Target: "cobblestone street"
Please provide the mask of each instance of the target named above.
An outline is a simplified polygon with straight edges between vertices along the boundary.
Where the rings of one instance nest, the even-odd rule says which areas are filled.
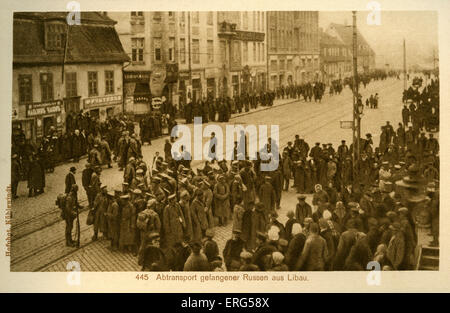
[[[92,226],[86,226],[87,211],[80,213],[81,235],[81,248],[77,249],[65,247],[64,236],[64,222],[60,220],[58,210],[54,204],[55,196],[63,190],[65,175],[72,164],[57,166],[54,173],[47,175],[47,184],[46,193],[36,198],[27,198],[24,183],[20,185],[19,194],[20,198],[13,203],[14,220],[11,265],[11,271],[66,271],[67,262],[78,261],[82,271],[139,271],[136,259],[130,254],[113,252],[108,249],[109,242],[102,240],[91,242]],[[321,103],[286,100],[278,100],[273,107],[260,109],[241,116],[233,116],[229,123],[244,124],[278,124],[280,128],[280,147],[282,147],[297,134],[301,134],[311,146],[317,141],[324,143],[331,142],[336,148],[342,138],[351,143],[351,130],[339,128],[339,120],[351,120],[352,110],[352,97],[351,92],[347,87],[341,95],[331,97],[326,95]],[[394,125],[401,121],[401,81],[394,79],[383,81],[376,81],[361,89],[363,99],[376,92],[380,94],[380,105],[378,110],[365,109],[362,125],[362,135],[370,131],[374,138],[374,145],[378,144],[380,127],[388,120]],[[288,192],[283,192],[279,219],[283,224],[286,220],[287,210],[295,210],[296,192],[291,188]],[[121,184],[123,172],[118,172],[115,163],[114,168],[102,171],[101,180],[111,187]],[[221,254],[226,241],[230,238],[232,224],[222,227],[215,227],[215,237]],[[143,146],[144,159],[149,165],[155,151],[163,151],[164,137],[153,141],[151,146]],[[85,160],[78,163],[77,181],[81,181],[81,173]],[[81,190],[80,201],[85,202],[85,193]],[[200,161],[192,161],[193,167],[199,166]],[[311,203],[311,196],[307,196],[307,202]]]

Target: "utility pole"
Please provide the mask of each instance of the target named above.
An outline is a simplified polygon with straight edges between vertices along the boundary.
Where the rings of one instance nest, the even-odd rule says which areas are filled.
[[[359,84],[357,74],[357,40],[356,17],[356,11],[352,11],[353,15],[353,125],[354,123],[353,132],[353,156],[354,174],[357,174],[356,170],[359,163],[360,155],[360,116],[358,112],[358,90]]]
[[[406,49],[405,38],[403,41],[403,64],[404,80],[404,90],[408,89],[407,88],[407,79],[406,62]]]
[[[191,13],[190,11],[186,12],[188,13],[188,61],[189,79],[189,84],[192,85],[192,78],[191,59],[191,27],[190,25]]]

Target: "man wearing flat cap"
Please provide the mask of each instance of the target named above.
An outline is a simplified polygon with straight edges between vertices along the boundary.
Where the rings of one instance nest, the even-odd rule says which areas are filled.
[[[103,184],[100,188],[100,191],[95,198],[93,206],[93,209],[95,213],[94,226],[94,234],[91,241],[96,241],[98,237],[98,232],[100,231],[105,239],[107,236],[107,219],[105,214],[107,211],[109,204],[109,200],[107,194],[107,186]]]
[[[260,202],[264,205],[266,216],[270,213],[275,210],[275,207],[277,199],[275,188],[273,187],[270,176],[265,176],[264,181],[259,190],[259,196]]]
[[[232,238],[227,241],[224,248],[223,253],[224,261],[227,271],[238,271],[241,265],[240,260],[240,255],[244,248],[245,243],[240,237],[242,231],[235,229],[232,233]]]
[[[252,263],[259,267],[261,271],[267,271],[270,267],[270,262],[268,262],[268,258],[265,256],[271,256],[272,252],[278,251],[276,247],[267,241],[268,237],[266,233],[261,232],[257,232],[256,237],[256,241],[257,247],[253,255]]]
[[[306,197],[306,195],[302,194],[297,196],[298,202],[296,206],[295,215],[296,220],[302,225],[304,225],[304,222],[305,218],[312,217],[312,209],[310,205],[305,201]]]
[[[165,243],[167,247],[174,247],[176,243],[180,243],[183,241],[184,231],[186,225],[183,213],[181,207],[177,201],[175,193],[168,196],[168,203],[164,210],[162,223],[164,231],[165,239]]]
[[[119,190],[109,191],[107,195],[109,199],[108,206],[107,210],[105,214],[107,221],[108,237],[111,241],[111,247],[112,251],[117,251],[119,244],[120,220],[120,210],[119,205],[117,201]]]
[[[231,216],[230,203],[230,192],[228,184],[226,184],[225,178],[222,174],[218,178],[218,183],[215,185],[213,193],[214,193],[214,201],[215,215],[219,220],[219,226],[226,225],[228,220]]]
[[[100,192],[101,181],[100,180],[101,171],[101,167],[97,166],[95,166],[89,182],[89,194],[88,194],[91,199],[92,206],[94,205],[94,201],[96,197]]]
[[[122,208],[120,228],[119,247],[120,251],[125,251],[132,252],[135,256],[137,255],[136,234],[136,219],[137,221],[136,209],[130,201],[130,196],[128,194],[120,196],[120,207]]]

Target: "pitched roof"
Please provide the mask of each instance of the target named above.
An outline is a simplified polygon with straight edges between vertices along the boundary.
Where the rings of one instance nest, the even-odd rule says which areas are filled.
[[[320,35],[320,45],[323,46],[346,46],[346,44],[338,38],[330,35],[324,32],[321,32]]]
[[[337,34],[338,34],[342,41],[347,45],[351,46],[353,43],[353,28],[342,24],[331,23],[329,27],[335,29]],[[357,28],[357,43],[368,47],[368,51],[370,54],[374,54],[373,50],[359,31]],[[364,51],[359,51],[358,54],[360,54],[364,53]]]
[[[119,38],[113,26],[116,23],[108,17],[98,13],[92,12],[86,12],[86,14],[81,13],[81,25],[73,25],[69,27],[68,36],[68,46],[65,63],[122,63],[129,60],[129,58],[124,51]],[[14,13],[13,40],[13,64],[27,64],[31,65],[40,64],[62,64],[64,57],[64,49],[53,51],[45,50],[45,32],[44,23],[47,21],[58,20],[65,21],[66,12],[64,16],[57,12],[43,13]]]
[[[23,18],[21,19],[40,20],[55,20],[66,21],[67,15],[68,17],[68,12],[14,12],[14,19],[18,19]],[[99,12],[80,12],[80,24],[94,24],[115,25],[117,22],[113,20],[106,15]]]

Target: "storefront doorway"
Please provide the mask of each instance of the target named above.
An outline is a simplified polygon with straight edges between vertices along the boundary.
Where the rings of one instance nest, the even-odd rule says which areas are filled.
[[[52,126],[56,127],[56,122],[54,117],[53,116],[43,117],[43,124],[44,136],[48,136],[50,133],[50,129]]]

